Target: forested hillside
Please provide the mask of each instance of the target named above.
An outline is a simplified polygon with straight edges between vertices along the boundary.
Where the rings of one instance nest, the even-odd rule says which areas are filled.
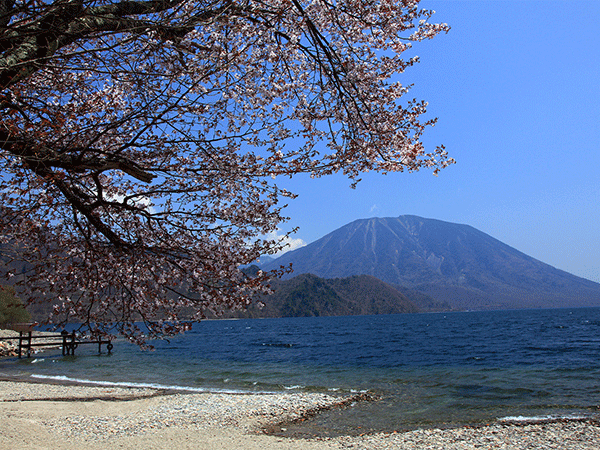
[[[275,280],[273,284],[274,295],[261,297],[260,301],[265,305],[261,308],[258,304],[251,305],[248,310],[226,315],[226,317],[249,318],[320,316],[390,314],[418,312],[424,310],[412,301],[411,294],[419,302],[424,304],[426,308],[431,299],[418,293],[408,291],[404,294],[390,285],[370,276],[365,275],[334,279],[323,279],[311,274],[303,274],[288,280]]]

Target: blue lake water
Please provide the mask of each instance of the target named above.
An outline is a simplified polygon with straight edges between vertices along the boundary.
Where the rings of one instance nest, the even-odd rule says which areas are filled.
[[[303,425],[313,432],[334,433],[381,430],[403,430],[421,427],[487,423],[508,417],[596,417],[600,403],[600,308],[533,310],[367,316],[207,321],[197,324],[185,335],[166,341],[154,342],[155,351],[142,351],[127,342],[116,342],[112,355],[94,353],[94,346],[80,347],[76,356],[65,357],[55,350],[27,359],[0,360],[0,376],[82,380],[135,385],[139,384],[213,391],[244,392],[312,391],[344,394],[352,392],[368,391],[377,395],[380,400],[358,404],[352,408],[328,412]]]

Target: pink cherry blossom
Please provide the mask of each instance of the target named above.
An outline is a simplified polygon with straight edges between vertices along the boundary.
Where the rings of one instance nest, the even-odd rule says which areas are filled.
[[[115,329],[138,343],[143,341],[133,322],[142,320],[150,329],[150,336],[177,333],[183,318],[201,319],[207,313],[245,307],[257,294],[268,292],[268,279],[281,273],[245,273],[240,267],[281,249],[287,239],[267,239],[285,219],[283,206],[294,194],[276,187],[277,178],[305,172],[316,178],[341,171],[355,184],[364,171],[394,172],[427,168],[436,172],[453,162],[442,146],[427,153],[419,138],[436,120],[421,120],[427,103],[406,97],[410,90],[395,79],[418,61],[401,55],[414,44],[449,30],[448,25],[429,23],[433,12],[419,9],[418,0],[273,0],[233,2],[229,0],[0,0],[0,192],[1,198],[0,233],[5,260],[24,270],[14,276],[20,295],[32,301],[53,302],[55,322],[79,321],[107,333]]]

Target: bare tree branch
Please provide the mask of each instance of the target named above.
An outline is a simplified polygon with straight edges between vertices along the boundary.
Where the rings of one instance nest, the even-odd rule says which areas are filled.
[[[0,243],[18,246],[18,253],[28,267],[16,287],[22,297],[44,302],[43,292],[55,302],[56,320],[76,319],[106,329],[117,320],[118,331],[141,343],[131,322],[140,319],[153,323],[153,332],[175,333],[179,319],[245,307],[257,293],[268,292],[268,279],[287,271],[247,274],[242,268],[264,254],[275,254],[284,246],[284,239],[266,239],[284,220],[282,203],[295,195],[277,186],[277,177],[306,173],[316,177],[342,172],[355,184],[363,171],[414,171],[424,168],[437,172],[453,162],[441,146],[427,153],[419,138],[436,119],[425,119],[426,102],[403,99],[408,90],[393,78],[418,60],[401,56],[410,44],[448,30],[447,24],[429,24],[432,12],[418,9],[417,0],[288,0],[138,0],[0,0]]]

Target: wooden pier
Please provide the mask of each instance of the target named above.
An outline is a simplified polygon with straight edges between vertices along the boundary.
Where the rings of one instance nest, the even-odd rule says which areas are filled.
[[[112,353],[113,346],[112,342],[108,339],[97,338],[88,340],[83,340],[78,337],[74,331],[70,333],[65,330],[58,334],[53,334],[33,335],[33,330],[37,324],[12,324],[9,329],[19,332],[19,336],[0,336],[0,340],[13,341],[18,341],[18,357],[21,358],[25,354],[27,358],[31,357],[32,349],[38,347],[61,347],[63,356],[74,355],[77,348],[81,345],[90,344],[94,344],[98,345],[98,353],[102,353],[102,346],[105,345],[108,354]]]

